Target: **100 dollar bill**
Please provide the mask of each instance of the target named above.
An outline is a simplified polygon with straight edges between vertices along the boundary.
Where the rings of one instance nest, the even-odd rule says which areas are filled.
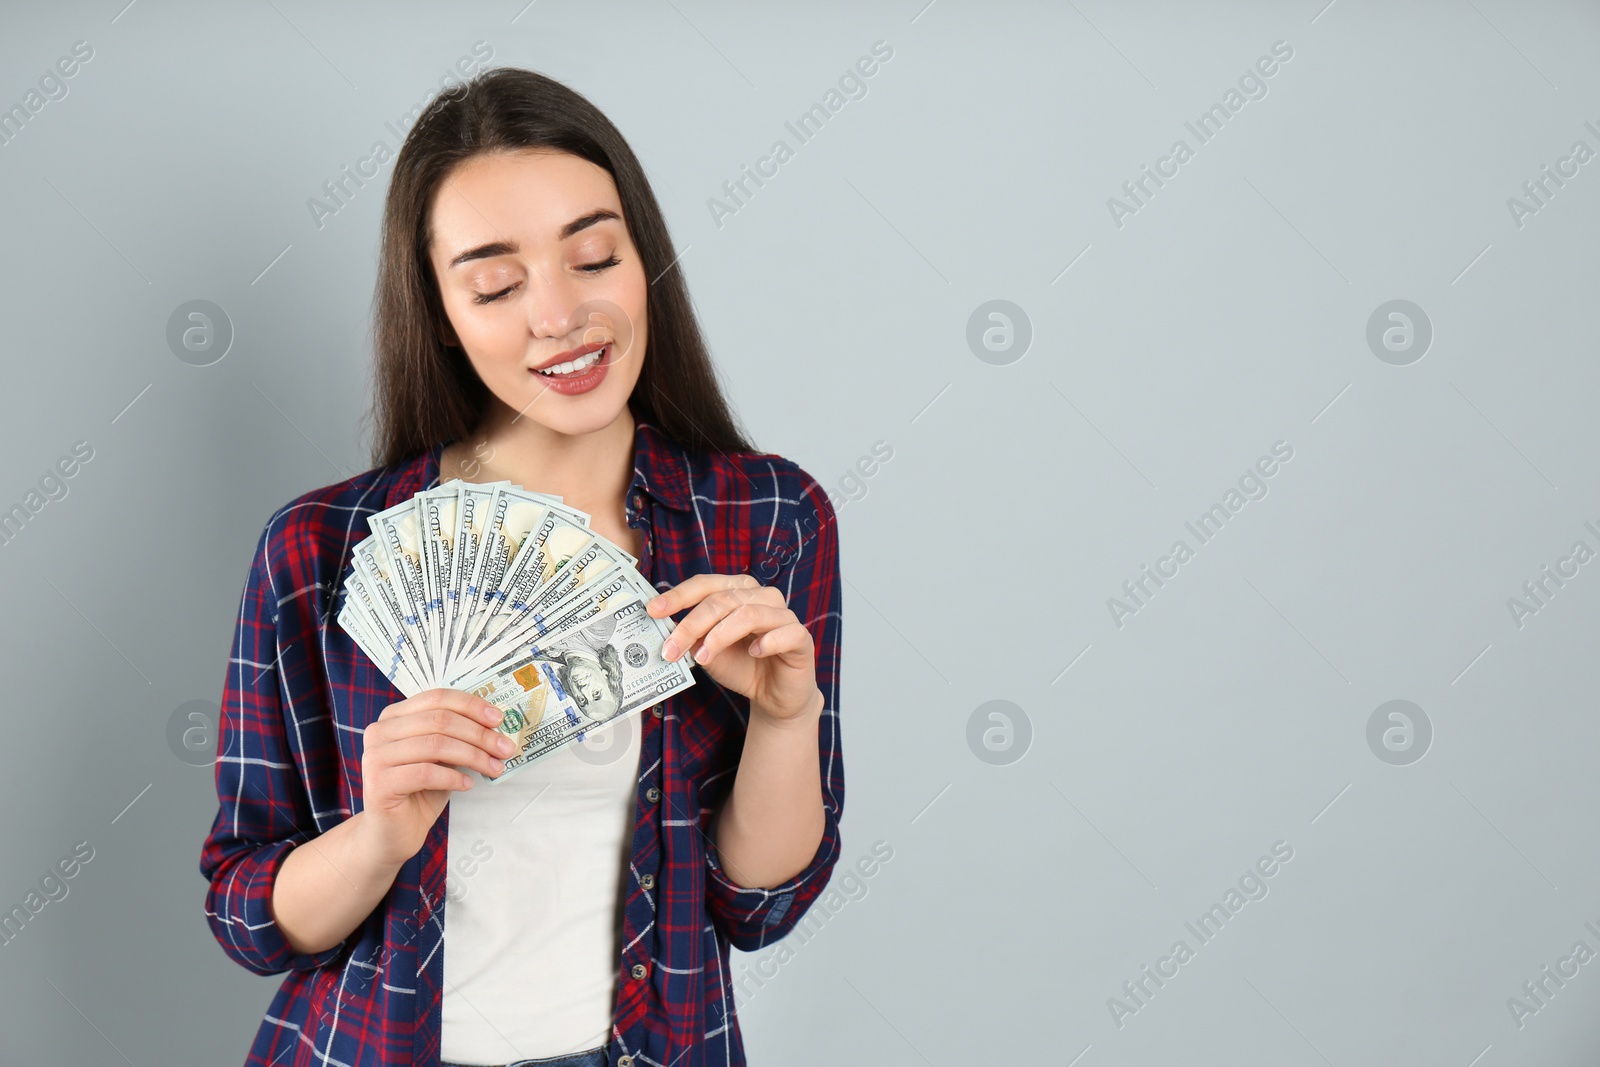
[[[587,625],[528,643],[517,656],[459,686],[500,707],[504,717],[497,728],[517,742],[517,752],[505,760],[505,771],[490,782],[499,782],[518,769],[606,722],[648,708],[694,684],[693,672],[683,661],[664,660],[660,650],[673,626],[670,620],[652,618],[645,609],[645,599],[636,597],[589,621]]]
[[[536,526],[523,537],[518,551],[495,589],[486,591],[476,623],[465,636],[458,656],[459,662],[470,664],[472,657],[504,629],[507,617],[517,613],[532,592],[547,581],[584,545],[594,540],[595,536],[586,527],[551,509],[544,514]]]

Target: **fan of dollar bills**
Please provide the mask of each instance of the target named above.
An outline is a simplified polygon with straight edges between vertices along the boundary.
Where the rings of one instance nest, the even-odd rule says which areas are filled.
[[[509,482],[471,483],[456,479],[368,518],[372,534],[353,547],[353,568],[346,574],[339,624],[392,683],[407,697],[437,686],[464,689],[496,704],[505,714],[499,728],[518,743],[498,780],[587,731],[615,718],[645,709],[693,684],[693,674],[684,661],[666,661],[660,652],[673,622],[650,617],[644,605],[658,593],[638,571],[636,558],[589,529],[589,516],[552,496],[528,491]]]

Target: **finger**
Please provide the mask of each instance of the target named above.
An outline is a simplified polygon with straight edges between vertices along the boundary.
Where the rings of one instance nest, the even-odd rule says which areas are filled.
[[[406,738],[436,733],[458,738],[476,746],[491,755],[506,756],[515,751],[515,745],[505,734],[482,724],[481,718],[476,721],[468,715],[449,708],[433,707],[374,723],[366,729],[368,746],[388,744]]]
[[[442,734],[433,733],[405,738],[388,745],[375,754],[381,765],[396,767],[408,764],[436,763],[474,769],[490,777],[498,776],[505,768],[500,759],[465,741]]]
[[[428,735],[407,739],[378,753],[375,758],[379,767],[387,767],[390,774],[408,766],[437,765],[459,771],[472,770],[487,777],[495,777],[504,771],[504,762],[467,743],[440,735]]]
[[[694,653],[696,661],[703,665],[708,663],[722,650],[751,635],[762,635],[797,619],[791,611],[761,604],[747,603],[733,610],[712,627]]]
[[[440,687],[424,691],[389,706],[380,714],[379,721],[434,707],[448,708],[492,725],[500,721],[501,713],[493,704],[476,695],[463,690]]]
[[[765,658],[791,652],[803,651],[808,655],[812,654],[813,640],[809,630],[796,619],[793,623],[775,628],[761,635],[751,643],[747,650],[754,658]]]
[[[663,647],[663,656],[670,661],[676,660],[683,651],[695,647],[696,643],[715,625],[730,613],[743,605],[756,602],[755,591],[744,587],[713,592],[693,608],[683,620],[679,622]]]
[[[692,576],[648,602],[647,610],[650,615],[657,618],[666,617],[697,604],[707,596],[718,591],[755,588],[761,584],[750,574],[723,574],[709,573]]]
[[[472,787],[473,782],[470,776],[456,769],[435,763],[429,764],[408,764],[394,769],[389,780],[389,788],[397,797],[432,789],[454,791],[462,791]]]

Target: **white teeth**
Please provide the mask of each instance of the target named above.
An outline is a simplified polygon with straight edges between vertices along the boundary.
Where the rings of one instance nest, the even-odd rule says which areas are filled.
[[[573,361],[564,362],[546,369],[540,370],[539,373],[549,376],[568,375],[580,371],[585,370],[598,362],[605,352],[605,348],[603,347]]]

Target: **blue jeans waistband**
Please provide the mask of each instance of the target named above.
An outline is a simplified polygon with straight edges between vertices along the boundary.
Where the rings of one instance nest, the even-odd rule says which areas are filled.
[[[550,1058],[528,1059],[518,1059],[502,1067],[607,1067],[607,1046],[601,1046],[594,1049]],[[454,1064],[448,1061],[442,1061],[441,1067],[469,1067],[469,1065]]]

